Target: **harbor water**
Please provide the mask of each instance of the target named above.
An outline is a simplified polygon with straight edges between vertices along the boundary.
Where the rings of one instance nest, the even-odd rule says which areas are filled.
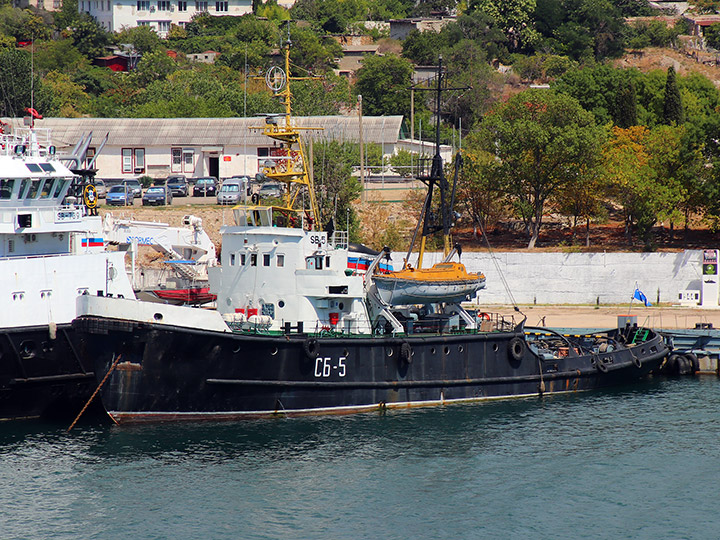
[[[710,376],[673,380],[655,379],[640,385],[608,391],[377,414],[205,424],[173,424],[125,427],[89,422],[66,434],[67,426],[34,422],[0,424],[0,538],[101,539],[441,539],[509,538],[716,539],[720,528],[720,380]]]

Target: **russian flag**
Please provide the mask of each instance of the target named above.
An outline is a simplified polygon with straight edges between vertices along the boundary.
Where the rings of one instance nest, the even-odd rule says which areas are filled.
[[[82,247],[103,247],[104,243],[102,238],[86,238],[82,239]]]

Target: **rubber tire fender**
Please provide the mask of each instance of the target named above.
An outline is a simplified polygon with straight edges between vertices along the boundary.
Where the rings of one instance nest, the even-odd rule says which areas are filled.
[[[608,366],[604,363],[600,357],[595,357],[595,366],[598,370],[599,371],[603,373],[607,373],[608,371]]]
[[[691,352],[690,353],[686,353],[684,356],[690,361],[692,368],[692,374],[698,373],[696,372],[699,371],[699,361],[697,357],[698,356]]]
[[[303,349],[306,356],[310,359],[314,359],[318,357],[319,353],[319,344],[316,338],[307,338],[303,343]]]
[[[407,341],[403,341],[400,347],[399,354],[400,360],[406,364],[411,364],[413,360],[413,354],[411,345]]]
[[[524,354],[525,348],[525,343],[523,339],[519,336],[515,336],[511,338],[508,344],[508,354],[511,360],[518,362],[522,359]]]
[[[642,363],[640,359],[631,352],[631,358],[632,362],[635,367],[640,368],[642,367]]]

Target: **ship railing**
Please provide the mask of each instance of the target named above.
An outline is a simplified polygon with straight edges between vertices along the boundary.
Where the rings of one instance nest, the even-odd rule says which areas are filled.
[[[349,244],[348,243],[348,231],[334,231],[331,238],[331,246],[336,249],[347,249]]]
[[[30,128],[15,128],[10,133],[0,133],[0,155],[12,156],[13,155],[18,155],[19,147],[24,147],[23,153],[27,153],[33,151],[32,147],[33,137],[40,156],[49,158],[54,157],[53,150],[54,148],[51,143],[51,130],[48,128],[34,128],[32,137]]]

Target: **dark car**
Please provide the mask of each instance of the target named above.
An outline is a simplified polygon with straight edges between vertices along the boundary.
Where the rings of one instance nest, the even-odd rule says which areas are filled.
[[[121,185],[125,185],[132,189],[133,195],[135,197],[142,197],[142,188],[140,182],[136,179],[126,179],[121,181]]]
[[[197,180],[193,189],[193,195],[197,197],[198,196],[215,196],[217,191],[217,180],[213,177],[201,177],[197,179]]]
[[[187,181],[185,176],[179,175],[171,176],[167,177],[166,185],[171,189],[172,195],[177,196],[188,196],[189,189]]]
[[[133,205],[134,199],[134,194],[132,188],[124,184],[120,184],[111,187],[107,192],[106,197],[106,205],[120,205],[124,206],[129,205]]]
[[[148,188],[142,198],[142,206],[157,205],[168,205],[172,203],[172,191],[166,186],[153,186]]]

